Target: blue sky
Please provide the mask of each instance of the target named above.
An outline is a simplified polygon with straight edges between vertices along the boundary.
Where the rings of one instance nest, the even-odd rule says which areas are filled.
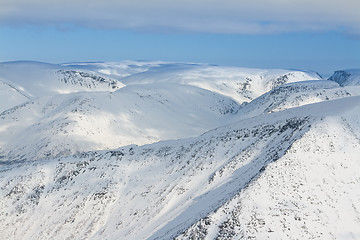
[[[360,8],[360,2],[348,0],[339,1],[331,0],[301,0],[253,0],[221,0],[166,1],[162,0],[146,1],[134,0],[130,1],[54,0],[43,1],[37,0],[1,0],[0,5],[0,61],[33,60],[57,63],[76,61],[164,60],[162,61],[202,62],[223,65],[266,68],[290,68],[314,70],[326,75],[337,69],[360,68],[360,18],[356,10]]]

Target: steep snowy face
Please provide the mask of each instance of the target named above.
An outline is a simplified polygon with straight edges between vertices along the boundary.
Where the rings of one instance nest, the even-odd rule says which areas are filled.
[[[175,139],[196,136],[215,127],[222,125],[225,120],[233,115],[239,107],[236,102],[224,96],[195,87],[175,84],[150,84],[127,86],[113,93],[102,92],[98,93],[78,93],[39,98],[4,112],[0,116],[0,125],[2,129],[0,137],[0,155],[6,156],[3,160],[35,159],[58,156],[65,156],[83,151],[117,148],[124,145],[133,144],[142,145],[168,139]]]
[[[8,63],[0,63],[0,77],[5,83],[9,84],[19,92],[26,96],[34,98],[44,96],[49,96],[55,94],[61,94],[84,91],[114,91],[124,86],[120,81],[89,72],[74,70],[70,68],[55,64],[50,64],[34,62],[10,62]]]
[[[329,80],[337,82],[340,86],[349,86],[360,85],[360,69],[354,69],[352,70],[347,70],[335,71],[335,72],[329,79]]]
[[[281,85],[259,97],[248,104],[243,104],[239,110],[237,115],[239,119],[249,118],[263,114],[280,111],[296,107],[319,102],[332,100],[347,97],[360,95],[360,86],[345,87],[341,87],[336,82],[330,81],[321,81],[306,81]]]
[[[351,97],[306,106],[241,121],[209,132],[197,138],[175,141],[167,141],[140,147],[130,146],[107,152],[93,152],[65,158],[19,164],[9,163],[1,167],[0,216],[2,237],[15,239],[26,238],[48,239],[75,238],[110,239],[163,239],[216,238],[253,237],[257,238],[270,237],[278,238],[340,237],[357,236],[360,203],[358,187],[360,178],[358,157],[360,153],[359,97]],[[344,226],[334,226],[345,218]]]
[[[248,102],[276,87],[286,83],[308,80],[320,80],[321,78],[318,74],[311,72],[280,70],[252,69],[233,67],[225,67],[204,65],[192,64],[169,64],[151,68],[147,71],[132,75],[121,80],[124,83],[128,85],[133,84],[144,84],[156,82],[171,82],[195,86],[225,95],[231,97],[239,103]]]
[[[59,70],[55,72],[55,75],[57,75],[59,81],[67,85],[80,86],[85,88],[86,89],[95,89],[99,91],[103,90],[104,91],[108,90],[109,91],[113,91],[120,88],[121,87],[125,85],[119,83],[118,81],[106,78],[96,75],[89,73],[73,70]],[[65,92],[60,92],[60,93],[64,93]],[[65,91],[66,94],[66,89]]]

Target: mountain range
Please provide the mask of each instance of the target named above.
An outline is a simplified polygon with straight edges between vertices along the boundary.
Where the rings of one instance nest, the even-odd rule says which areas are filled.
[[[0,63],[0,223],[1,239],[360,239],[360,70],[338,70],[328,79],[323,79],[317,72],[280,69],[253,69],[202,64],[135,61],[54,64],[35,62],[14,62]]]

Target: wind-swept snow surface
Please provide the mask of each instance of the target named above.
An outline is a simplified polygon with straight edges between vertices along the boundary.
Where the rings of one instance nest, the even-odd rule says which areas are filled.
[[[82,72],[76,83],[87,81],[86,73],[123,83],[120,88],[101,91],[86,87],[84,91],[76,90],[60,94],[45,90],[46,94],[19,88],[7,78],[3,89],[17,88],[25,98],[19,100],[20,104],[0,112],[0,239],[359,239],[360,220],[360,85],[321,80],[316,74],[298,71],[245,69],[193,64],[181,64],[157,62],[127,62],[121,63],[76,63],[57,65],[56,69]],[[248,92],[228,87],[244,82],[245,76],[252,79],[246,87]],[[51,77],[51,84],[59,81]],[[16,96],[20,92],[8,90]]]

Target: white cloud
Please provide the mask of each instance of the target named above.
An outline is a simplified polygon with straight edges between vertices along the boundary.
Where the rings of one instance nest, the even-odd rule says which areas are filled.
[[[267,34],[287,32],[312,31],[342,30],[351,34],[360,35],[360,0],[354,0],[190,0],[101,0],[12,0],[0,0],[0,24],[7,25],[24,25],[28,24],[61,26],[65,24],[70,24],[95,28],[130,29],[140,31],[169,31],[246,34]]]

